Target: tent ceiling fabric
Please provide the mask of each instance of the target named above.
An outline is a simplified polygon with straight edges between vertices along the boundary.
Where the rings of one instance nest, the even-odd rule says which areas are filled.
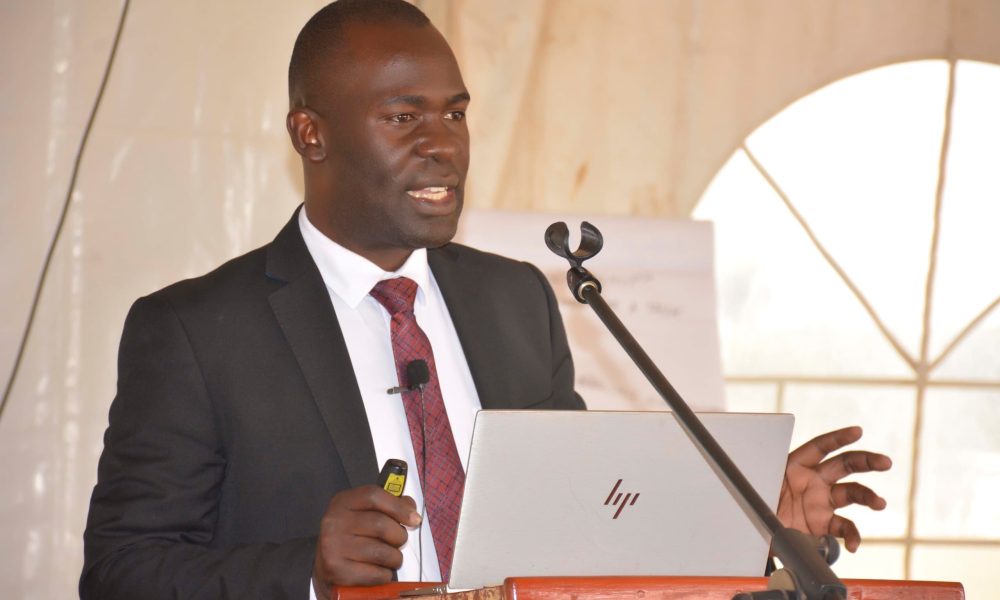
[[[987,0],[918,0],[801,2],[796,0],[739,2],[684,0],[552,0],[464,1],[418,0],[453,43],[475,99],[470,113],[474,147],[470,200],[478,207],[675,216],[688,216],[713,175],[751,131],[796,99],[843,77],[879,66],[909,60],[953,57],[1000,63],[1000,3]]]

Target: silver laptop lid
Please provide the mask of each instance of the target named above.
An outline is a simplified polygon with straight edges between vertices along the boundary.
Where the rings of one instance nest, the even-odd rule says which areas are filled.
[[[508,576],[664,575],[762,576],[769,546],[668,412],[534,411],[481,411],[476,418],[449,588],[468,589],[500,584]],[[791,414],[706,413],[698,415],[772,510],[776,507],[794,421]]]

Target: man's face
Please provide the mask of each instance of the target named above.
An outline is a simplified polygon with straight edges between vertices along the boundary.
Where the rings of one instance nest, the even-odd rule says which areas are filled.
[[[470,99],[454,57],[443,37],[433,28],[393,25],[352,25],[345,34],[345,58],[327,68],[333,75],[322,82],[307,103],[319,116],[317,125],[326,147],[326,159],[313,165],[321,171],[319,179],[324,182],[316,194],[307,194],[307,211],[316,226],[334,240],[385,268],[396,268],[414,248],[440,246],[453,238],[462,206],[465,179],[469,162],[469,136],[464,114]]]

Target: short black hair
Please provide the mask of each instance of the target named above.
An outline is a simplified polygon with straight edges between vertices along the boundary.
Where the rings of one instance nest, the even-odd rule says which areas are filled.
[[[390,23],[411,25],[416,27],[431,25],[430,20],[420,9],[404,0],[338,0],[325,6],[312,16],[299,32],[293,48],[288,71],[289,100],[293,109],[300,100],[295,98],[298,88],[308,85],[310,79],[316,75],[317,63],[328,58],[331,52],[335,52],[347,25],[359,23],[364,24]]]

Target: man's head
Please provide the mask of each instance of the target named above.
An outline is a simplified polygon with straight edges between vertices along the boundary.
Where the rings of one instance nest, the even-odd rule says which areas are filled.
[[[397,268],[414,248],[441,246],[453,237],[461,209],[469,155],[468,129],[464,120],[469,98],[455,58],[446,41],[417,8],[401,0],[339,0],[316,13],[298,35],[289,69],[290,111],[286,122],[294,146],[304,160],[306,210],[311,222],[330,238],[388,270]]]

